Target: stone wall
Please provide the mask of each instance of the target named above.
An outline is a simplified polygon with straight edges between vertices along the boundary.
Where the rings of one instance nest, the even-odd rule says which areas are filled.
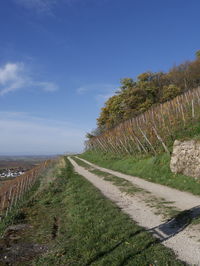
[[[170,164],[171,171],[175,173],[180,173],[189,176],[193,177],[200,178],[200,141],[194,140],[184,141],[180,141],[176,140],[173,147],[173,151]]]

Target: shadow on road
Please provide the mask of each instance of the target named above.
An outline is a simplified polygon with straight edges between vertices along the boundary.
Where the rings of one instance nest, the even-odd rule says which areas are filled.
[[[154,236],[160,239],[160,242],[167,240],[185,229],[192,221],[200,216],[200,206],[199,206],[194,207],[194,208],[180,212],[180,213],[171,219],[156,227],[152,228],[148,230],[147,231],[151,232]]]

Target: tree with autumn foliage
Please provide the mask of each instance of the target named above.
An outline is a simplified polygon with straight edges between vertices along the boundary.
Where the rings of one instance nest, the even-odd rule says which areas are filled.
[[[97,129],[90,137],[101,134],[105,130],[112,128],[121,122],[133,117],[149,109],[153,105],[165,102],[172,99],[186,91],[200,86],[200,50],[196,52],[196,57],[194,61],[187,61],[177,66],[172,67],[167,73],[161,72],[154,72],[148,71],[139,75],[135,81],[133,78],[125,78],[120,81],[121,85],[114,96],[110,97],[105,103],[97,120]]]

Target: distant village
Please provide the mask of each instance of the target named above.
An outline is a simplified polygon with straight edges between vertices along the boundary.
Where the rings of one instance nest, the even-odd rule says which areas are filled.
[[[30,169],[25,169],[21,167],[17,168],[10,168],[0,169],[0,180],[9,179],[11,179],[21,175],[25,172],[29,170]]]

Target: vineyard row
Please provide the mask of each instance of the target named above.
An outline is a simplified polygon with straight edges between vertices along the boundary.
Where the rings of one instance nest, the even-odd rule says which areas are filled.
[[[26,192],[27,192],[31,189],[42,172],[51,164],[52,164],[52,160],[47,160],[36,167],[27,172],[22,175],[15,178],[15,179],[4,182],[0,188],[0,221],[7,216],[10,211],[17,205],[18,201],[22,199]]]
[[[106,131],[101,135],[92,138],[86,142],[86,150],[109,152],[117,154],[147,154],[149,153],[156,154],[164,150],[165,152],[169,153],[169,148],[177,136],[177,132],[185,129],[193,124],[200,119],[200,86],[198,88],[188,91],[178,96],[172,100],[158,105],[151,108],[147,111],[133,118],[121,123],[112,129]]]

